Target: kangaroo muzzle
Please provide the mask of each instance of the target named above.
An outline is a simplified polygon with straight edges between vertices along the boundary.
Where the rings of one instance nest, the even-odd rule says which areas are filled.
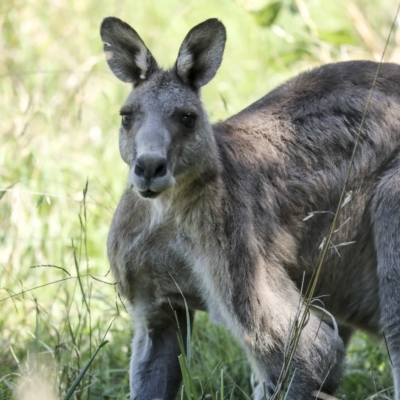
[[[166,156],[167,152],[167,148],[170,142],[167,131],[159,130],[154,133],[144,130],[139,130],[136,136],[136,147],[137,155],[134,164],[131,168],[130,178],[132,183],[143,197],[150,198],[156,197],[162,192],[173,185],[174,180],[168,166],[168,161]]]

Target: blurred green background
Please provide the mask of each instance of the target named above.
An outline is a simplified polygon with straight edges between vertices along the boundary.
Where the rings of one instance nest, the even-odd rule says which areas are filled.
[[[131,24],[140,34],[161,66],[172,66],[185,33],[196,24],[210,17],[218,17],[226,25],[228,37],[224,60],[216,77],[203,91],[203,99],[212,121],[219,121],[240,110],[295,74],[323,63],[353,59],[380,60],[397,8],[397,0],[153,0],[107,1],[101,0],[1,0],[0,6],[0,324],[0,399],[10,399],[14,390],[26,387],[39,376],[54,385],[56,398],[62,398],[80,371],[101,343],[108,327],[112,324],[106,338],[110,342],[102,348],[75,394],[75,399],[124,399],[129,392],[127,368],[133,324],[116,293],[106,256],[105,242],[112,215],[125,184],[127,170],[118,153],[117,132],[120,121],[118,111],[130,89],[111,74],[104,60],[98,31],[102,18],[113,14]],[[194,331],[192,372],[200,395],[204,398],[215,398],[223,368],[226,399],[244,399],[252,393],[252,378],[245,356],[223,329],[210,324],[206,316],[199,313]],[[358,333],[350,346],[347,372],[337,398],[358,399],[387,399],[391,394],[390,365],[383,342]],[[396,27],[384,55],[386,61],[400,61],[399,33]],[[22,389],[18,398],[30,399]]]

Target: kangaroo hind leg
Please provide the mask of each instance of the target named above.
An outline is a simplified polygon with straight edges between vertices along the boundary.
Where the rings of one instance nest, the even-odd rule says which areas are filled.
[[[395,399],[400,400],[400,153],[391,163],[377,186],[372,205],[372,219],[377,257],[377,269],[379,284],[380,310],[380,329],[386,340],[391,360],[393,365],[392,369],[393,373],[396,394]]]

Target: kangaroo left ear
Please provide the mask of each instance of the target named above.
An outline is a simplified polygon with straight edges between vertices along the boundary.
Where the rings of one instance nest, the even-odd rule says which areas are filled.
[[[109,17],[104,19],[101,25],[100,32],[104,47],[105,55],[109,66],[113,73],[122,81],[132,83],[136,85],[142,81],[148,79],[153,72],[158,69],[158,65],[150,52],[136,31],[126,23],[115,17]]]
[[[223,55],[226,39],[226,31],[224,26],[218,19],[209,19],[191,29],[185,38],[180,48],[177,60],[175,66],[175,70],[177,74],[185,83],[198,88],[207,84],[215,75],[221,63]]]

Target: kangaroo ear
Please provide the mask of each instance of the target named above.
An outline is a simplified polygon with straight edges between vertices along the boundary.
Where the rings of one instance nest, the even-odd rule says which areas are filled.
[[[226,31],[224,25],[216,19],[209,19],[191,29],[185,38],[180,48],[177,60],[175,66],[175,70],[177,74],[184,82],[197,88],[205,85],[214,77],[221,63],[226,40]]]
[[[100,33],[104,46],[103,47],[108,64],[114,74],[122,81],[137,84],[141,81],[147,79],[158,67],[157,63],[150,52],[145,45],[143,41],[133,28],[126,23],[115,17],[109,17],[104,19],[101,25]]]

